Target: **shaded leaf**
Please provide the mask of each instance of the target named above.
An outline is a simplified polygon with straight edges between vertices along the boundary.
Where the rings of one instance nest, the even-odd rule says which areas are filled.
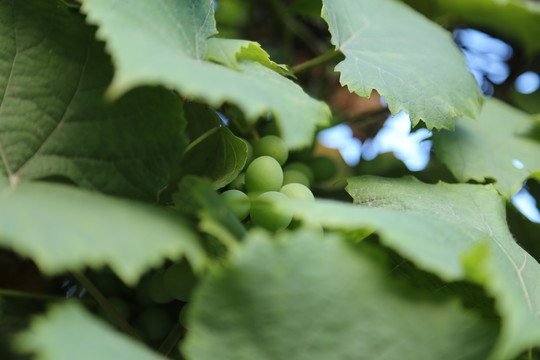
[[[208,61],[204,61],[207,51],[207,37],[215,33],[212,0],[199,1],[131,0],[119,4],[105,0],[84,0],[82,10],[88,15],[86,20],[99,26],[97,36],[107,42],[107,48],[113,58],[116,68],[115,76],[108,92],[113,96],[118,96],[139,85],[162,85],[178,91],[182,96],[202,100],[217,108],[226,102],[237,104],[252,124],[260,117],[272,113],[276,119],[285,142],[291,149],[310,145],[317,125],[327,125],[330,114],[327,105],[310,97],[298,85],[257,62],[245,59],[236,59],[239,71]]]
[[[166,184],[172,164],[180,155],[184,146],[180,137],[183,126],[180,99],[164,89],[141,88],[128,94],[113,104],[103,102],[103,94],[112,77],[113,70],[102,44],[93,40],[95,30],[84,23],[83,17],[62,5],[52,1],[35,1],[1,2],[0,7],[0,41],[2,48],[0,55],[0,152],[3,160],[0,173],[8,175],[10,182],[15,184],[22,180],[59,176],[65,177],[80,185],[105,192],[151,200],[155,200],[157,191]]]
[[[43,273],[50,275],[55,275],[63,272],[80,270],[87,266],[98,268],[108,265],[126,284],[134,285],[144,272],[163,263],[167,259],[175,260],[185,255],[194,267],[200,271],[204,265],[205,256],[198,242],[197,238],[179,218],[158,208],[131,201],[109,197],[63,185],[40,183],[22,183],[14,189],[4,189],[0,194],[0,246],[11,248],[19,254],[33,259]]]
[[[77,302],[65,302],[52,305],[47,313],[34,318],[29,329],[19,335],[16,339],[16,344],[20,351],[26,353],[35,353],[38,359],[71,360],[75,357],[80,360],[100,359],[105,360],[116,360],[122,358],[136,360],[162,360],[166,358],[151,351],[142,344],[115,331],[105,323],[97,319],[82,308]]]
[[[447,281],[469,280],[483,286],[489,295],[495,297],[497,310],[502,318],[502,330],[491,359],[509,359],[531,346],[540,345],[540,289],[537,285],[540,274],[540,265],[514,241],[506,223],[504,204],[492,186],[440,183],[436,185],[423,184],[413,178],[389,179],[367,176],[350,179],[347,190],[355,200],[356,206],[340,202],[319,200],[316,204],[293,201],[276,205],[293,209],[297,217],[310,222],[318,222],[326,227],[353,230],[363,228],[372,229],[378,233],[382,242],[413,262],[422,269],[433,273]]]
[[[248,154],[248,146],[244,140],[236,136],[225,126],[221,122],[216,112],[204,105],[193,103],[186,103],[184,111],[185,116],[189,123],[187,132],[192,141],[182,159],[179,166],[179,173],[173,177],[173,182],[178,180],[184,174],[188,174],[208,177],[212,180],[215,188],[219,189],[227,185],[237,177],[245,166]]]
[[[528,138],[525,129],[533,128],[536,124],[533,120],[529,120],[528,115],[496,99],[488,99],[485,104],[478,119],[473,121],[467,118],[456,120],[456,128],[455,132],[442,131],[433,135],[433,139],[438,158],[449,168],[457,179],[463,182],[473,180],[481,182],[491,179],[495,180],[494,186],[504,197],[509,198],[521,188],[526,178],[532,175],[540,178],[540,174],[533,173],[540,171],[540,142]]]
[[[172,195],[175,204],[175,208],[187,216],[196,217],[201,221],[202,230],[210,234],[215,236],[228,246],[233,245],[236,241],[231,241],[231,237],[238,239],[245,237],[246,231],[242,224],[227,207],[208,179],[189,175],[184,177],[178,185],[178,191]]]
[[[381,263],[336,237],[324,239],[310,232],[289,233],[273,239],[262,233],[253,232],[246,239],[246,245],[233,253],[229,264],[212,272],[203,282],[195,294],[188,318],[189,331],[182,349],[187,359],[293,359],[455,359],[457,352],[462,359],[484,358],[497,333],[471,313],[463,310],[455,300],[440,301],[421,296],[411,288],[405,289],[388,277]]]
[[[347,57],[335,67],[341,73],[340,82],[352,91],[364,97],[369,97],[373,89],[383,95],[393,115],[404,109],[409,114],[413,125],[417,125],[420,120],[424,121],[428,129],[439,128],[454,129],[454,117],[462,115],[474,116],[482,100],[481,93],[472,75],[468,72],[462,55],[452,41],[450,34],[398,1],[390,0],[373,1],[367,0],[324,0],[323,5],[323,18],[328,22],[332,36],[332,43]]]

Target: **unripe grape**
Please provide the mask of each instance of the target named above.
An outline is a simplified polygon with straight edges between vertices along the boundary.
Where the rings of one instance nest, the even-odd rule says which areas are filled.
[[[178,319],[180,323],[183,327],[187,329],[187,325],[186,327],[187,321],[187,313],[189,310],[190,306],[189,304],[185,304],[182,308],[179,313],[179,317]]]
[[[280,165],[283,165],[286,161],[288,157],[288,150],[283,140],[277,136],[271,135],[262,137],[255,145],[254,148],[254,153],[255,157],[270,156],[277,160]]]
[[[303,184],[295,183],[285,184],[281,189],[280,192],[284,194],[288,197],[292,199],[297,199],[314,200],[314,196],[310,189]]]
[[[141,313],[136,321],[136,325],[141,331],[144,335],[145,338],[154,341],[163,339],[167,334],[172,326],[172,322],[167,314],[164,310],[157,307],[152,307],[146,309]]]
[[[233,189],[243,191],[245,190],[245,173],[241,173],[228,185],[229,189]]]
[[[197,281],[197,280],[190,267],[186,261],[182,261],[169,267],[165,272],[163,276],[163,283],[164,287],[173,298],[186,302],[190,300],[191,292]]]
[[[254,151],[253,147],[251,143],[244,139],[242,139],[247,146],[247,153],[246,162],[242,170],[245,170],[253,160],[255,156],[254,155]]]
[[[310,165],[313,171],[314,175],[316,181],[325,181],[330,179],[334,177],[337,173],[337,166],[335,162],[331,158],[324,156],[319,156],[314,158],[310,161]]]
[[[246,170],[245,180],[247,192],[256,192],[279,191],[283,182],[283,172],[279,163],[273,158],[269,156],[262,156],[255,159]]]
[[[269,191],[258,196],[254,201],[251,208],[250,217],[253,224],[260,226],[270,231],[279,231],[285,229],[290,223],[292,219],[292,211],[288,210],[284,210],[278,211],[269,201],[277,201],[287,199],[287,196],[282,193],[274,191]]]
[[[144,293],[148,295],[154,302],[161,304],[167,303],[173,300],[166,289],[164,287],[163,283],[163,279],[164,271],[161,270],[154,273],[142,286]]]
[[[301,162],[292,162],[288,164],[283,168],[284,172],[290,170],[296,170],[302,172],[308,179],[310,184],[313,184],[314,180],[314,176],[313,172],[309,166]]]
[[[310,184],[309,179],[301,172],[297,170],[285,170],[284,172],[284,176],[283,183],[284,185],[292,183],[299,183],[304,185],[309,188]]]
[[[237,190],[228,190],[220,194],[222,198],[228,209],[241,221],[245,219],[248,216],[251,205],[250,206],[250,201],[247,195],[241,191]]]

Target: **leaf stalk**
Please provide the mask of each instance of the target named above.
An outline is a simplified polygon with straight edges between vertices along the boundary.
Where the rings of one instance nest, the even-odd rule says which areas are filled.
[[[342,53],[338,50],[330,50],[320,55],[305,62],[296,65],[291,68],[292,72],[296,74],[297,73],[319,65],[327,61]]]

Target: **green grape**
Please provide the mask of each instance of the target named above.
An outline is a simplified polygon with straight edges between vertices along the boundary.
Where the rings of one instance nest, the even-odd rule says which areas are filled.
[[[288,197],[292,199],[297,199],[314,200],[314,196],[310,189],[304,185],[299,183],[290,183],[285,185],[281,188],[280,192],[284,194]]]
[[[237,218],[241,221],[245,219],[249,215],[249,211],[251,206],[250,201],[247,195],[241,191],[237,190],[228,190],[220,194],[226,205]]]
[[[283,184],[298,183],[305,185],[307,187],[311,186],[310,185],[309,179],[301,172],[297,170],[285,170],[284,173]]]
[[[145,338],[151,341],[161,340],[167,335],[171,328],[173,324],[166,311],[157,307],[151,307],[145,309],[139,316],[136,321],[136,325],[143,334]]]
[[[284,172],[290,170],[296,170],[302,172],[307,178],[309,182],[311,185],[314,181],[314,176],[313,172],[309,166],[303,163],[299,162],[291,162],[284,167]]]
[[[280,231],[286,228],[290,223],[292,219],[292,211],[288,210],[284,211],[277,211],[272,204],[267,201],[277,201],[287,199],[287,196],[282,193],[274,191],[269,191],[258,196],[254,201],[251,208],[250,217],[253,224],[264,228],[270,231]]]
[[[331,158],[324,156],[320,156],[313,158],[310,162],[311,169],[313,170],[315,181],[325,181],[330,179],[334,177],[337,173],[337,166],[335,162]]]
[[[283,165],[286,161],[288,157],[288,150],[283,140],[277,136],[271,135],[262,137],[255,145],[254,148],[254,153],[255,157],[270,156],[277,160],[280,165]]]
[[[245,173],[241,173],[228,185],[229,189],[231,189],[243,191],[245,190]]]
[[[254,155],[254,151],[253,147],[251,143],[244,139],[242,139],[247,146],[247,153],[246,162],[242,170],[245,170],[253,160],[255,156]]]
[[[178,300],[187,302],[190,298],[192,290],[198,280],[193,273],[189,264],[184,260],[169,267],[165,272],[163,276],[163,285],[169,294],[169,295]]]
[[[246,188],[248,192],[259,193],[270,191],[279,191],[283,182],[283,172],[281,167],[275,159],[269,156],[262,156],[257,158],[251,163],[247,169],[245,177]]]
[[[163,304],[171,301],[172,298],[164,287],[163,284],[163,277],[164,271],[162,270],[156,272],[143,284],[142,288],[145,293],[155,302],[159,304]]]
[[[189,310],[190,306],[189,304],[185,304],[182,308],[179,313],[179,321],[182,326],[187,329],[187,314]]]

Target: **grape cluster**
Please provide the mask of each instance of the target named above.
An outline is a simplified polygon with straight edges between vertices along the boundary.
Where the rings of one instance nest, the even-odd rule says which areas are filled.
[[[189,303],[192,291],[198,280],[188,263],[184,260],[181,261],[155,271],[151,276],[144,278],[140,287],[141,292],[140,296],[150,299],[142,301],[145,302],[150,300],[149,305],[135,320],[136,327],[148,341],[162,340],[173,325],[170,311],[178,313],[178,309],[177,305],[169,309],[164,305],[172,302],[174,300],[178,300],[182,303]],[[185,313],[185,309],[188,304],[183,304],[180,313]],[[181,323],[185,327],[184,322]]]
[[[135,333],[149,345],[157,348],[164,340],[179,319],[182,327],[186,329],[185,320],[186,308],[190,301],[192,292],[198,282],[198,278],[187,261],[184,259],[174,263],[169,263],[144,276],[136,290],[125,285],[108,269],[103,270],[98,273],[89,273],[88,278],[102,294],[104,300],[117,314],[112,315],[100,304],[89,302],[94,305],[98,315],[112,324],[118,324],[118,317],[124,320]]]
[[[280,199],[291,198],[310,200],[314,200],[314,196],[310,188],[316,179],[322,179],[327,176],[323,174],[316,175],[314,169],[301,162],[287,162],[289,155],[288,149],[282,139],[272,134],[261,138],[252,148],[248,142],[248,159],[245,170],[229,185],[229,189],[221,193],[222,198],[229,209],[240,221],[245,221],[249,218],[252,224],[274,232],[283,230],[291,224],[293,213],[285,210],[276,211],[271,204],[272,200],[276,201]]]

